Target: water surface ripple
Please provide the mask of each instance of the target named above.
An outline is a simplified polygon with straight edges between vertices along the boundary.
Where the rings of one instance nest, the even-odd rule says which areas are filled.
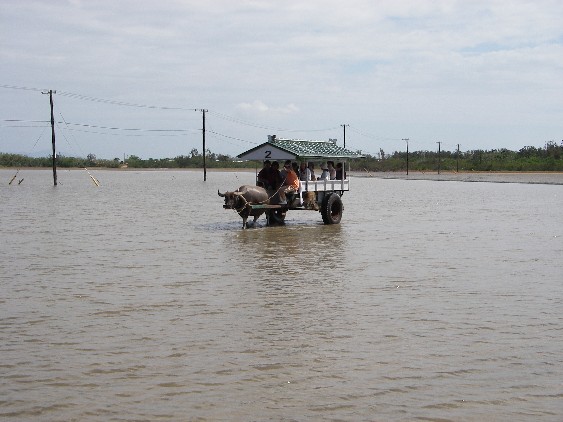
[[[13,172],[0,169],[1,254],[0,269],[0,417],[4,420],[119,421],[196,420],[473,421],[563,421],[563,186],[353,178],[351,191],[344,195],[344,215],[341,225],[325,226],[317,212],[289,212],[286,227],[266,227],[262,217],[257,228],[243,231],[237,214],[224,209],[216,192],[252,182],[253,173],[210,172],[206,183],[198,171],[96,171],[102,185],[97,189],[84,171],[59,171],[59,186],[52,187],[49,171],[26,171],[24,184],[7,186]]]

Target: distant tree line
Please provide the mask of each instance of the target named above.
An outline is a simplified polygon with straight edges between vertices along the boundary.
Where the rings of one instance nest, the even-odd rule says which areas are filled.
[[[124,162],[118,158],[110,159],[99,159],[93,154],[88,154],[86,158],[80,157],[69,157],[61,155],[57,155],[57,167],[66,168],[91,168],[95,167],[110,168],[119,168],[123,167],[132,168],[203,168],[203,154],[199,153],[197,149],[192,149],[189,155],[181,155],[174,158],[143,159],[135,155],[130,155]],[[36,158],[18,154],[14,154],[0,153],[0,167],[52,167],[52,157],[50,156]],[[255,164],[244,162],[231,157],[227,155],[213,153],[207,149],[206,154],[206,167],[211,168],[239,168],[250,167],[254,168]]]
[[[473,150],[464,152],[450,151],[421,151],[409,152],[408,159],[409,170],[418,171],[435,171],[439,169],[445,171],[563,171],[563,140],[559,146],[554,142],[548,142],[545,148],[538,148],[531,146],[526,146],[517,151],[512,151],[507,149]],[[364,159],[354,160],[353,169],[361,169],[371,171],[406,171],[407,157],[406,152],[394,152],[387,156],[382,149],[377,157],[366,154]]]
[[[140,158],[134,155],[129,156],[126,162],[127,167],[134,168],[203,168],[203,163],[204,159],[203,155],[195,148],[191,150],[189,155],[181,155],[174,158],[166,158],[156,159],[150,158],[146,160]],[[206,149],[205,160],[206,168],[240,168],[255,167],[253,163],[244,162],[230,156],[222,154],[216,154]]]
[[[544,148],[526,146],[517,151],[503,149],[460,151],[419,151],[409,152],[408,158],[409,170],[416,171],[483,171],[563,171],[563,140],[559,146],[556,142],[548,142]],[[126,166],[130,168],[203,168],[203,154],[194,148],[189,155],[182,155],[172,158],[142,159],[134,155],[128,157],[125,163],[118,158],[111,160],[99,159],[93,154],[88,154],[86,158],[57,156],[57,166],[63,168],[80,167],[94,167],[117,168]],[[387,154],[381,149],[378,155],[363,154],[366,158],[351,160],[351,170],[376,172],[381,171],[406,171],[407,159],[406,151]],[[52,160],[51,156],[36,158],[15,154],[0,153],[0,167],[52,167]],[[206,167],[211,168],[256,168],[256,162],[244,162],[227,155],[213,153],[207,149],[206,154]]]

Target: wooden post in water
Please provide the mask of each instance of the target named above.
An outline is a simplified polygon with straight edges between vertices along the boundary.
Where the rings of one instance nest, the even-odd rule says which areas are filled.
[[[457,144],[457,148],[456,161],[456,172],[459,173],[459,152],[460,144]]]
[[[408,177],[409,171],[409,146],[408,144],[409,138],[402,138],[403,141],[406,141],[406,174]]]
[[[205,135],[206,131],[205,126],[205,113],[208,111],[205,109],[201,109],[202,113],[202,117],[203,121],[202,122],[202,133],[203,153],[203,161],[204,177],[204,181],[206,181],[206,148]]]
[[[52,160],[53,176],[54,186],[57,186],[57,182],[56,161],[56,150],[55,137],[54,120],[53,93],[56,93],[56,91],[50,90],[47,92],[41,92],[44,94],[49,94],[50,100],[51,117],[52,139]]]
[[[442,142],[438,141],[438,174],[440,174],[441,166],[441,143]]]

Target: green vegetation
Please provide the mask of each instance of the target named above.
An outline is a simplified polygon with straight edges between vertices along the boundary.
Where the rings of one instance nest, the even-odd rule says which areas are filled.
[[[544,149],[528,146],[516,151],[511,151],[506,149],[478,150],[457,153],[446,151],[421,151],[409,152],[409,170],[416,171],[479,171],[563,171],[563,140],[560,145],[549,141]],[[193,148],[189,155],[158,159],[149,158],[145,160],[133,155],[128,157],[126,163],[128,168],[203,168],[203,155]],[[351,161],[351,170],[384,171],[406,171],[407,152],[395,152],[388,155],[382,149],[377,157],[365,153],[365,158]],[[63,168],[78,167],[95,167],[118,168],[124,165],[118,157],[112,160],[98,159],[92,153],[85,158],[58,156],[56,165]],[[33,158],[21,155],[0,153],[0,167],[52,167],[51,157]],[[254,168],[257,164],[250,162],[242,162],[227,155],[213,153],[207,149],[206,154],[206,167],[211,168]]]
[[[409,152],[409,170],[416,171],[435,171],[439,169],[445,171],[563,171],[563,140],[559,146],[554,142],[548,142],[545,148],[538,148],[530,146],[525,147],[516,152],[507,149],[475,150],[464,152],[458,152],[441,151],[440,153],[433,151],[421,151]],[[377,158],[366,154],[366,159],[356,160],[351,167],[356,170],[364,169],[370,171],[406,171],[406,152],[395,152],[388,156],[382,150]]]
[[[131,168],[203,168],[203,155],[196,150],[198,149],[192,149],[189,156],[180,155],[174,158],[148,159],[142,159],[134,155],[129,156],[126,161],[126,167]],[[94,154],[88,154],[87,158],[75,157],[68,157],[60,155],[57,158],[57,167],[66,168],[92,168],[96,167],[100,168],[119,168],[124,167],[124,163],[118,157],[112,160],[102,159],[97,159]],[[17,168],[28,167],[52,167],[52,157],[50,156],[35,158],[17,154],[12,154],[0,153],[0,167],[13,167]],[[255,164],[239,161],[229,156],[220,154],[215,154],[208,150],[206,151],[206,166],[209,168],[243,168],[250,167],[254,168]]]

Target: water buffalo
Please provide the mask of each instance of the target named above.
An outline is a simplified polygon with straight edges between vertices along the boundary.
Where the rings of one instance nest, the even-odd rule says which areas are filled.
[[[225,198],[224,208],[236,210],[243,219],[243,229],[248,227],[247,220],[249,216],[253,216],[254,218],[252,226],[260,216],[264,213],[266,209],[251,209],[249,205],[262,204],[269,204],[269,197],[267,192],[263,187],[248,185],[243,185],[233,192],[220,193],[218,190],[218,195]]]

